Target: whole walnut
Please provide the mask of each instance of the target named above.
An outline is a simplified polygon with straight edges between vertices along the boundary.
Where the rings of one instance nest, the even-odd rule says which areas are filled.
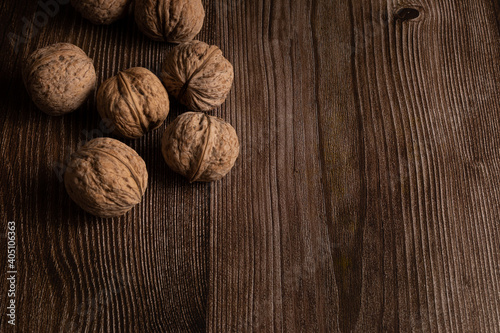
[[[196,112],[188,112],[179,116],[167,127],[162,138],[162,151],[165,161],[172,170],[186,177],[192,182],[197,181],[207,182],[219,180],[227,174],[232,168],[239,154],[239,141],[235,130],[230,124],[219,118]]]
[[[135,19],[138,26],[141,31],[150,38],[157,41],[165,41],[173,43],[178,43],[192,40],[201,30],[205,16],[205,12],[201,0],[135,0]]]
[[[168,92],[183,104],[187,106],[192,110],[201,111],[209,111],[219,106],[225,101],[233,83],[234,74],[233,67],[229,61],[222,55],[222,51],[216,46],[212,46],[200,41],[192,41],[177,46],[168,54],[160,76]]]
[[[82,16],[95,24],[109,24],[125,16],[127,12],[128,6],[132,0],[71,0],[71,3],[76,10],[81,13]]]
[[[28,57],[23,68],[23,79],[27,90],[33,101],[39,109],[50,115],[62,115],[73,111],[80,107],[94,90],[96,83],[96,75],[92,60],[87,56],[85,52],[78,47],[74,45],[66,43],[58,43],[37,50]]]
[[[123,215],[141,201],[146,189],[148,176],[145,163],[141,157],[131,148],[119,141],[111,138],[97,138],[88,142],[73,154],[64,176],[65,187],[70,197],[84,210],[94,215],[105,218]]]
[[[97,98],[97,108],[102,118],[111,120],[114,124],[115,132],[120,135],[127,138],[139,138],[149,131],[155,129],[161,125],[169,114],[169,99],[168,94],[161,82],[153,73],[146,69],[141,67],[135,67],[120,72],[115,76],[105,81],[99,88]]]

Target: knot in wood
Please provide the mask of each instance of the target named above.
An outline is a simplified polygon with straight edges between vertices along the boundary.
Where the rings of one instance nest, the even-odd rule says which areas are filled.
[[[394,15],[396,19],[403,21],[413,20],[419,17],[420,15],[420,10],[417,8],[408,7],[404,7],[396,10]]]

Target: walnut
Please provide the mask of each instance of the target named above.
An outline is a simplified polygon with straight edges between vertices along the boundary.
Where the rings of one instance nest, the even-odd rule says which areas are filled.
[[[205,16],[205,12],[201,0],[135,0],[135,19],[138,26],[141,31],[150,38],[157,41],[165,41],[173,43],[178,43],[192,40],[201,30]]]
[[[81,208],[94,215],[105,218],[122,215],[140,202],[146,190],[148,175],[145,163],[141,157],[131,148],[119,141],[111,138],[96,138],[83,145],[72,157],[64,176],[65,186],[69,195]]]
[[[239,154],[239,142],[235,130],[230,124],[219,118],[196,112],[188,112],[179,116],[167,127],[162,138],[162,152],[166,162],[171,169],[187,178],[192,182],[197,181],[207,182],[219,180],[227,174],[233,166]]]
[[[128,6],[132,0],[71,0],[71,3],[76,10],[81,13],[82,16],[95,24],[110,24],[126,15]]]
[[[169,112],[169,99],[168,94],[161,82],[154,74],[145,68],[136,67],[117,73],[119,74],[105,81],[98,90],[97,101],[97,108],[102,118],[111,120],[115,126],[115,132],[120,135],[127,138],[139,138],[149,131],[158,128],[165,120]]]
[[[233,67],[229,61],[222,55],[222,51],[216,46],[212,46],[200,41],[193,41],[176,46],[168,55],[160,76],[168,92],[183,104],[187,106],[192,110],[201,111],[209,111],[221,105],[225,100],[231,88],[234,76]]]
[[[74,111],[82,105],[95,88],[96,80],[96,75],[92,60],[87,56],[83,50],[74,45],[66,43],[58,43],[39,49],[34,52],[27,58],[23,71],[23,79],[27,90],[33,101],[39,109],[50,115],[60,115]]]

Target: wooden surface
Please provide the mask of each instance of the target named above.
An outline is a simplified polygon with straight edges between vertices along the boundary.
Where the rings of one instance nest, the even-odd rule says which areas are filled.
[[[95,97],[74,114],[53,118],[41,113],[30,101],[20,77],[24,57],[35,49],[55,42],[71,42],[83,48],[94,59],[100,82],[125,68],[143,65],[157,74],[170,44],[153,42],[141,35],[131,17],[109,26],[95,26],[84,20],[67,4],[41,28],[24,26],[37,18],[37,1],[3,1],[0,6],[2,46],[0,53],[1,102],[0,131],[1,184],[0,215],[4,233],[8,221],[16,221],[18,249],[17,258],[16,330],[20,332],[413,332],[500,332],[500,2],[496,0],[222,0],[204,1],[207,16],[199,39],[219,46],[235,68],[235,84],[225,104],[213,112],[235,126],[241,142],[241,155],[231,173],[219,183],[191,185],[166,167],[159,148],[163,127],[142,139],[125,141],[145,159],[151,177],[143,202],[124,217],[104,220],[88,215],[71,202],[55,171],[86,137],[106,134],[95,108]],[[2,311],[0,331],[15,331],[7,324],[6,239],[2,233],[0,249],[2,276],[0,304]],[[11,36],[24,34],[28,37],[16,53],[10,42]],[[167,123],[186,109],[174,102]]]

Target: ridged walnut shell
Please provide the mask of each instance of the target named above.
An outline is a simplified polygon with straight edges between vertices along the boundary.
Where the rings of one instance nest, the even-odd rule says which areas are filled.
[[[233,65],[224,57],[221,50],[216,46],[212,46],[200,41],[192,41],[177,46],[168,54],[164,63],[160,76],[168,92],[176,98],[181,103],[196,111],[209,111],[219,106],[225,101],[232,86],[234,75]]]
[[[92,60],[87,56],[85,52],[75,45],[66,43],[58,43],[37,50],[28,57],[23,68],[23,77],[24,83],[28,92],[36,106],[44,112],[50,115],[61,115],[74,111],[80,107],[94,90],[96,83],[96,75]]]
[[[119,141],[111,138],[96,138],[83,145],[72,157],[64,176],[65,187],[70,197],[84,210],[94,215],[105,218],[123,215],[131,209],[141,201],[147,186],[148,175],[145,163],[141,157],[131,148]]]
[[[179,43],[192,40],[200,31],[202,27],[205,15],[203,5],[201,0],[135,0],[135,19],[139,28],[145,35],[154,40],[159,41],[165,41],[173,43]]]
[[[115,126],[115,133],[127,138],[139,138],[149,131],[153,130],[161,126],[168,115],[169,111],[169,99],[168,94],[158,77],[148,70],[141,67],[135,67],[120,72],[115,76],[105,81],[99,88],[97,98],[97,105],[98,111],[102,118],[111,120]]]
[[[132,0],[71,0],[72,6],[85,18],[97,25],[106,24],[110,24],[126,15],[128,6]]]
[[[167,165],[174,171],[186,177],[192,182],[197,181],[206,182],[217,181],[226,175],[232,168],[239,154],[239,141],[235,130],[230,124],[219,118],[196,112],[188,112],[179,116],[167,127],[162,138],[162,152]]]

